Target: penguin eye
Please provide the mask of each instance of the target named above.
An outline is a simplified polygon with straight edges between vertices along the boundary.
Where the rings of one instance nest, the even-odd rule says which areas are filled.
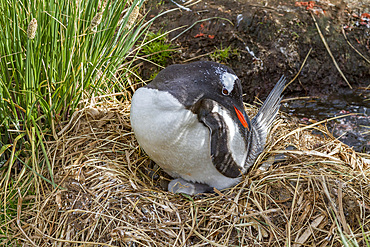
[[[229,95],[229,91],[224,87],[223,86],[222,93],[222,94],[226,96],[227,95]]]

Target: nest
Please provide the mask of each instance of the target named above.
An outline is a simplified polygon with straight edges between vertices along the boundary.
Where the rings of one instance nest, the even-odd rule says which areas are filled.
[[[227,190],[193,196],[169,193],[164,188],[170,177],[154,164],[138,146],[130,126],[129,116],[130,102],[106,102],[77,111],[62,131],[60,140],[48,144],[49,155],[53,165],[55,183],[60,187],[53,188],[49,183],[40,183],[40,195],[29,199],[17,216],[17,225],[20,231],[14,236],[19,242],[37,246],[72,246],[76,245],[95,246],[251,246],[285,246],[288,242],[293,246],[342,246],[341,241],[353,241],[364,245],[370,229],[369,216],[370,197],[368,160],[332,136],[323,123],[314,123],[309,126],[302,125],[296,120],[281,114],[270,133],[266,149],[240,184]],[[247,114],[256,115],[256,108],[247,108]]]

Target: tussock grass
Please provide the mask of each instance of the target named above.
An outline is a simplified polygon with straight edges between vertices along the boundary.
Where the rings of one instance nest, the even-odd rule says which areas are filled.
[[[58,131],[73,115],[76,109],[84,107],[85,100],[95,96],[111,94],[125,90],[128,83],[129,64],[123,69],[119,67],[137,54],[132,48],[139,38],[146,30],[150,22],[144,23],[138,12],[144,0],[120,1],[103,1],[67,0],[46,2],[39,0],[32,1],[18,0],[6,0],[0,2],[0,173],[0,203],[1,207],[0,224],[0,240],[8,241],[19,226],[18,218],[13,217],[23,208],[17,208],[19,198],[24,198],[22,205],[26,205],[29,197],[44,198],[46,194],[45,188],[56,188],[54,158],[48,149],[48,142],[59,139]],[[9,227],[12,222],[16,222],[17,228]]]
[[[131,246],[296,246],[341,246],[344,238],[363,247],[370,231],[369,220],[369,163],[364,154],[359,154],[331,136],[323,123],[315,123],[310,126],[304,126],[282,114],[276,122],[268,140],[267,152],[262,155],[257,163],[266,169],[254,167],[240,184],[231,189],[192,197],[170,193],[163,189],[169,177],[151,162],[138,145],[131,130],[129,120],[129,102],[105,101],[80,110],[67,125],[67,129],[59,140],[47,143],[50,158],[55,166],[55,181],[60,187],[56,189],[51,186],[42,186],[40,197],[23,198],[23,204],[18,203],[17,216],[19,220],[18,227],[22,229],[15,237],[18,241],[39,246],[68,244],[72,245]],[[278,163],[273,158],[277,154],[284,154],[285,158]],[[248,107],[247,114],[256,115],[256,109]],[[10,229],[16,228],[17,223],[13,221],[8,224]]]

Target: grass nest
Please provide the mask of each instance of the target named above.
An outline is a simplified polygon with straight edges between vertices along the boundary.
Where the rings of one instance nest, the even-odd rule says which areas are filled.
[[[129,120],[130,102],[105,102],[77,111],[59,134],[59,140],[48,144],[49,155],[53,166],[55,183],[61,187],[54,188],[46,183],[40,184],[40,193],[21,205],[26,198],[20,198],[18,202],[17,223],[13,221],[13,227],[18,228],[17,241],[28,245],[41,246],[81,245],[88,246],[255,246],[342,246],[343,241],[363,245],[369,240],[370,222],[370,189],[368,156],[356,152],[332,136],[323,122],[304,125],[281,113],[269,135],[266,149],[240,184],[228,190],[194,196],[170,193],[163,188],[170,178],[150,160],[140,148],[131,129]],[[247,113],[252,116],[257,112],[256,108],[247,107]]]

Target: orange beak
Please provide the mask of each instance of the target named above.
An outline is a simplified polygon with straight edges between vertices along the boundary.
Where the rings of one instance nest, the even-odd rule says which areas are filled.
[[[234,105],[234,108],[236,112],[237,116],[244,128],[247,128],[249,132],[249,127],[247,122],[244,117],[244,116],[241,111],[239,111]]]

